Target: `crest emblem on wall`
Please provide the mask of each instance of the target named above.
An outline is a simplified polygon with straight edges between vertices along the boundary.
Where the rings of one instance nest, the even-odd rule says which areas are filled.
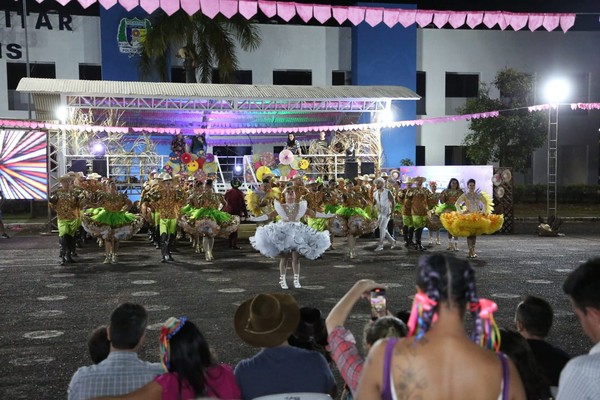
[[[119,24],[117,40],[118,38],[119,51],[122,53],[127,54],[131,57],[135,55],[139,55],[141,52],[141,46],[145,38],[147,32],[150,28],[151,25],[149,19],[143,19],[143,20],[136,18],[131,19],[127,18],[122,18]]]

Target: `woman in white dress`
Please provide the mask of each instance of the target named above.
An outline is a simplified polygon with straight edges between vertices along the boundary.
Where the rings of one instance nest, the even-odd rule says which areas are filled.
[[[255,221],[271,219],[278,215],[280,220],[257,228],[255,235],[249,239],[254,248],[258,250],[264,255],[271,258],[280,257],[280,279],[279,283],[282,289],[288,289],[286,281],[287,262],[291,259],[294,276],[293,284],[295,288],[301,288],[300,281],[300,268],[299,255],[311,260],[320,257],[330,245],[330,240],[328,232],[320,232],[300,222],[301,218],[305,215],[312,217],[325,218],[333,217],[335,214],[325,214],[308,209],[306,201],[297,202],[295,192],[292,187],[287,187],[283,192],[285,203],[280,203],[277,199],[274,203],[275,210],[271,214],[251,219]]]

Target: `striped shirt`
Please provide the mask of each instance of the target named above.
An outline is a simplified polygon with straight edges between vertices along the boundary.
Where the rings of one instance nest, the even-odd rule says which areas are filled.
[[[79,368],[75,373],[72,378],[68,388],[68,400],[83,400],[103,396],[114,396],[129,393],[143,386],[152,380],[156,376],[165,372],[160,364],[146,362],[139,359],[137,353],[130,351],[111,351],[108,357],[99,364]]]
[[[557,400],[595,400],[600,399],[600,341],[590,351],[588,355],[584,355],[571,359],[562,371],[560,377]]]

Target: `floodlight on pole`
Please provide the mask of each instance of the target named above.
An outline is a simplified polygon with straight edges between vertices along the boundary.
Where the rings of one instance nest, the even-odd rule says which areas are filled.
[[[64,106],[61,106],[56,109],[56,115],[57,119],[64,123],[68,120],[69,116],[69,110],[68,108]]]
[[[557,177],[558,167],[558,143],[559,121],[559,106],[569,98],[570,94],[570,84],[565,78],[553,78],[548,81],[544,88],[544,95],[546,99],[551,105],[548,111],[548,147],[547,170],[547,217],[553,216],[557,216],[557,189],[558,181]]]

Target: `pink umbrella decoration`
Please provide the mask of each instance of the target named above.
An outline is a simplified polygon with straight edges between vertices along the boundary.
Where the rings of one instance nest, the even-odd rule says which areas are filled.
[[[282,150],[279,154],[279,159],[280,163],[286,165],[290,165],[294,160],[294,155],[290,150],[286,149]]]

